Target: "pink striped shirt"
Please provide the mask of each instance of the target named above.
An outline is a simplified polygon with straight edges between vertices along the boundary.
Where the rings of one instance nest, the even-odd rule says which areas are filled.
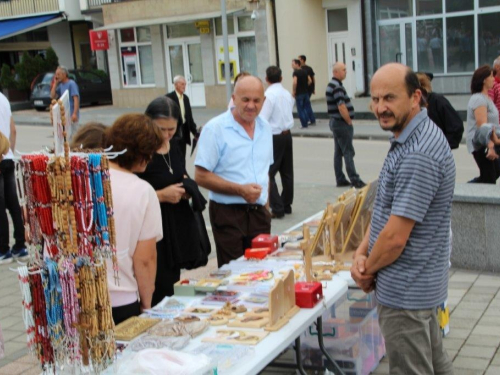
[[[500,112],[500,79],[499,77],[495,77],[495,83],[493,87],[493,88],[488,91],[489,96],[492,100],[499,112]]]

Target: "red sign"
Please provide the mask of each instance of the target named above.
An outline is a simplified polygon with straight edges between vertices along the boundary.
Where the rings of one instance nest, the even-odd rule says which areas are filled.
[[[108,33],[106,30],[98,31],[90,30],[89,32],[90,36],[91,48],[92,51],[101,50],[108,50],[109,48]]]

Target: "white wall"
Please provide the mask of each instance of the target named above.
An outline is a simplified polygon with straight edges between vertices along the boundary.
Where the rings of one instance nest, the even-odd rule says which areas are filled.
[[[80,1],[74,0],[59,0],[59,8],[63,11],[68,15],[68,20],[73,21],[83,20],[84,18],[81,12],[80,7]],[[81,0],[82,2],[85,0]]]
[[[73,56],[71,36],[70,32],[69,23],[65,21],[48,26],[48,35],[51,46],[54,50],[58,56],[60,65],[64,65],[69,69],[74,69],[74,65]]]

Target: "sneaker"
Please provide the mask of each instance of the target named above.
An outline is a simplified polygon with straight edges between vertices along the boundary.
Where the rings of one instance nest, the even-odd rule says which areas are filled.
[[[356,189],[360,189],[366,186],[366,185],[362,180],[358,180],[358,181],[352,184],[352,186],[356,188]]]
[[[340,187],[347,187],[351,186],[351,183],[348,181],[342,181],[344,182],[337,183],[337,185],[335,186]]]
[[[16,260],[23,260],[28,258],[29,256],[28,252],[27,252],[26,248],[20,248],[22,249],[18,250],[11,249],[11,253],[12,257]]]
[[[0,257],[0,264],[4,264],[11,263],[13,260],[12,255],[10,251],[10,250],[5,253],[6,254],[1,254]]]

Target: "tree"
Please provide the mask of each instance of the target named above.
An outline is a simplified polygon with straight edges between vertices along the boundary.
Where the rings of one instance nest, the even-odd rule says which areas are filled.
[[[29,91],[31,87],[31,84],[35,77],[39,74],[41,70],[41,66],[43,63],[43,59],[39,56],[34,58],[30,56],[28,52],[24,52],[19,63],[15,65],[15,69],[19,77],[17,84],[17,88],[20,90],[25,90]]]
[[[8,89],[15,88],[15,80],[13,75],[11,72],[11,67],[7,64],[4,63],[2,66],[0,76],[0,86],[4,89]]]
[[[49,47],[46,51],[46,55],[45,62],[44,71],[55,71],[58,66],[59,66],[59,62],[57,54],[55,52],[52,47]]]

